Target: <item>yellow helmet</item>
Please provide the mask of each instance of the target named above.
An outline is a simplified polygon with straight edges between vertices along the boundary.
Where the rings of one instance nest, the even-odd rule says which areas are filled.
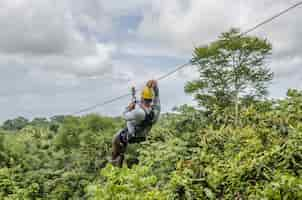
[[[142,91],[141,96],[143,99],[147,99],[152,100],[154,97],[154,92],[152,88],[146,86]]]

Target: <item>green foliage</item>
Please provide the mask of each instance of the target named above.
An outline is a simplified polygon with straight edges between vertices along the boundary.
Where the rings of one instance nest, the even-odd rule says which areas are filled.
[[[14,134],[7,132],[0,133],[0,199],[82,199],[85,195],[85,187],[94,180],[99,170],[105,166],[110,152],[111,138],[121,125],[121,121],[114,119],[92,115],[81,117],[64,117],[64,121],[56,121],[60,128],[55,132],[40,123],[28,125]]]
[[[164,192],[160,191],[158,187],[156,186],[157,180],[156,176],[148,174],[150,172],[148,168],[143,166],[137,166],[131,169],[125,168],[119,169],[109,165],[101,171],[101,177],[99,177],[103,180],[99,183],[103,186],[98,186],[98,184],[91,185],[87,187],[88,199],[100,199],[109,200],[113,199],[130,200],[147,200],[156,199],[161,200],[167,199]],[[106,184],[102,184],[103,181]]]
[[[235,29],[231,29],[230,31],[222,34],[217,41],[205,46],[195,48],[193,55],[192,64],[197,65],[200,75],[199,79],[194,81],[188,82],[185,88],[186,93],[193,93],[201,106],[209,110],[222,110],[229,107],[234,107],[235,123],[238,118],[237,114],[238,110],[239,98],[248,99],[253,99],[261,97],[267,94],[267,85],[272,80],[273,76],[269,69],[264,66],[267,56],[271,54],[271,44],[267,41],[256,37],[246,36],[241,36],[239,30]]]
[[[138,169],[144,167],[147,171],[139,176],[145,177],[156,176],[156,189],[153,185],[148,191],[157,190],[164,199],[301,199],[302,148],[302,121],[300,116],[302,109],[301,92],[290,90],[286,99],[275,101],[259,101],[248,107],[244,107],[240,112],[241,126],[236,128],[223,121],[219,129],[215,128],[210,122],[206,120],[207,126],[197,123],[207,117],[202,112],[186,106],[177,109],[177,113],[164,115],[158,126],[154,127],[148,139],[139,149],[139,165],[129,171],[135,174],[128,175],[125,181],[121,171],[130,169],[124,168],[122,170],[114,168],[110,173],[106,173],[106,178],[102,178],[98,181],[99,186],[92,184],[94,198],[101,199],[108,193],[112,196],[119,194],[118,198],[125,199],[135,199],[131,192],[135,187],[138,192],[140,187],[133,185],[132,178],[139,174]],[[184,120],[189,120],[188,124],[193,124],[194,129],[190,126],[186,126]],[[107,185],[110,175],[110,187]],[[143,198],[140,192],[136,193]],[[137,181],[142,177],[136,177]],[[123,188],[121,192],[118,188]]]
[[[140,199],[152,200],[239,199],[302,199],[302,93],[296,90],[289,90],[286,98],[274,101],[270,100],[253,100],[247,103],[242,103],[238,113],[240,125],[235,127],[231,124],[234,113],[225,109],[222,117],[214,120],[210,117],[207,110],[197,110],[192,107],[185,105],[175,109],[173,113],[164,114],[148,136],[148,140],[140,144],[130,145],[126,155],[126,159],[130,167],[116,168],[108,164],[107,157],[110,156],[112,136],[122,127],[122,120],[118,118],[101,117],[93,114],[81,117],[66,116],[62,121],[56,121],[58,128],[55,132],[47,126],[41,126],[41,123],[29,125],[13,133],[6,131],[0,131],[0,199],[123,199],[127,200]],[[219,115],[219,110],[211,110]],[[133,162],[137,158],[139,163]]]
[[[2,128],[5,130],[13,131],[20,130],[25,127],[28,123],[29,122],[28,119],[27,119],[23,117],[19,117],[17,118],[12,120],[8,120],[3,123]]]
[[[232,29],[210,45],[195,49],[192,63],[199,66],[200,79],[187,83],[186,92],[193,93],[203,108],[199,109],[186,105],[175,108],[173,113],[164,114],[148,136],[148,140],[142,143],[129,145],[126,155],[127,167],[116,168],[107,162],[111,152],[112,136],[123,126],[123,119],[104,117],[93,114],[81,117],[67,116],[56,116],[49,118],[36,118],[30,121],[22,117],[5,121],[0,132],[0,200],[31,199],[98,199],[145,200],[246,199],[289,199],[302,199],[302,92],[292,89],[288,91],[286,99],[270,100],[259,98],[265,96],[267,83],[272,79],[272,74],[264,66],[267,57],[271,52],[271,46],[267,41],[254,37],[240,35],[238,30]]]

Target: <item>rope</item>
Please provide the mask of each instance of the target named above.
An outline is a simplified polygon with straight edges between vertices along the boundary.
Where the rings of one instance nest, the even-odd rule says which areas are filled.
[[[127,97],[131,96],[131,93],[127,93],[127,94],[122,95],[108,100],[101,103],[97,104],[94,105],[80,110],[71,114],[72,115],[74,115],[89,111],[94,109],[98,107],[102,107],[103,106],[119,100],[124,98]]]
[[[302,1],[300,2],[299,2],[288,8],[284,10],[283,10],[275,15],[267,19],[251,28],[242,33],[240,36],[243,36],[253,31],[266,24],[283,15],[287,13],[293,9],[301,5],[302,5]]]
[[[103,106],[114,102],[122,99],[126,97],[128,97],[132,95],[131,93],[126,93],[126,94],[110,99],[101,103],[97,104],[94,105],[80,110],[71,114],[72,115],[74,115],[89,111],[94,109],[98,107],[102,107]],[[171,75],[184,68],[191,63],[185,63],[187,64],[180,65],[180,66],[156,79],[157,80],[159,81],[165,79]]]
[[[301,1],[276,14],[269,18],[265,20],[251,28],[241,33],[240,36],[241,37],[248,34],[248,33],[252,32],[257,29],[269,23],[292,10],[297,7],[301,5],[302,5],[302,1]],[[127,93],[127,94],[122,95],[108,100],[103,102],[80,110],[76,112],[72,113],[72,115],[74,115],[89,111],[94,109],[98,107],[101,107],[127,97],[131,96],[131,93]],[[174,74],[180,70],[188,66],[189,65],[191,65],[191,62],[187,62],[189,63],[186,63],[177,67],[171,71],[163,75],[156,79],[157,80],[159,81],[165,79],[170,76]]]

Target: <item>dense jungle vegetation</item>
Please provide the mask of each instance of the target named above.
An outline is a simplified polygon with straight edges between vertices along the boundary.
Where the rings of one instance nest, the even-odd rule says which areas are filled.
[[[30,120],[21,117],[4,122],[0,131],[0,199],[91,199],[117,200],[215,199],[280,199],[297,200],[302,198],[302,92],[292,89],[288,90],[286,98],[275,100],[265,98],[266,92],[265,84],[272,80],[272,74],[263,66],[266,56],[270,54],[271,46],[267,41],[252,37],[239,37],[236,29],[222,35],[215,43],[195,49],[192,62],[199,67],[200,80],[190,81],[186,86],[186,92],[193,93],[200,106],[196,108],[187,105],[179,106],[172,112],[162,114],[161,119],[153,128],[145,142],[129,146],[126,157],[126,162],[123,168],[113,167],[109,162],[112,136],[125,124],[121,118],[114,118],[91,114],[82,117],[68,116],[56,116],[49,119],[41,118]],[[245,92],[247,88],[252,92]]]

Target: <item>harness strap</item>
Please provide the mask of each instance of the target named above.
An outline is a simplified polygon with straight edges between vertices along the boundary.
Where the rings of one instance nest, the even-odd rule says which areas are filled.
[[[141,125],[151,125],[153,120],[154,114],[152,108],[151,109],[149,113],[146,108],[141,105],[140,104],[141,110],[142,108],[145,113],[145,118],[141,123]]]
[[[127,145],[128,141],[128,134],[127,136],[128,132],[128,129],[126,128],[119,133],[119,138],[121,142],[125,145]]]
[[[147,109],[143,106],[140,104],[139,104],[141,109],[144,111],[145,115],[145,121],[147,117],[150,113],[148,113]]]

